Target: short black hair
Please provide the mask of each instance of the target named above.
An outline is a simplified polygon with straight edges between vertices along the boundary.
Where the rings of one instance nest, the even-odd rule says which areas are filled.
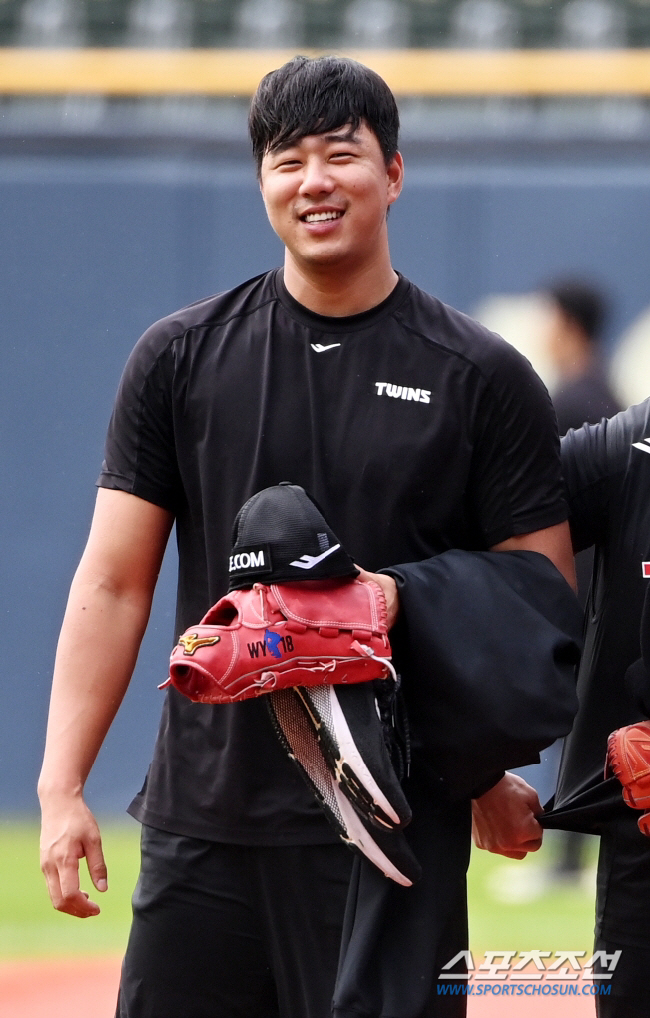
[[[387,165],[398,151],[399,115],[394,96],[385,81],[374,71],[352,59],[333,56],[311,58],[297,56],[263,78],[252,100],[249,116],[249,130],[259,176],[264,154],[291,145],[308,135],[328,133],[349,124],[354,131],[364,121],[376,136]]]
[[[577,323],[590,341],[599,339],[609,310],[607,299],[603,293],[593,285],[577,279],[558,280],[547,287],[546,291],[565,315]]]

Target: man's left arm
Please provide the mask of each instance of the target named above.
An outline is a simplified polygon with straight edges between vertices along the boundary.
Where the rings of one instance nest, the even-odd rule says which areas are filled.
[[[479,420],[484,423],[477,452],[475,504],[489,550],[498,552],[531,551],[543,554],[552,562],[575,592],[576,584],[573,554],[561,473],[556,419],[548,393],[528,363],[511,348],[501,351],[499,363],[492,374],[490,389],[486,393]],[[477,846],[515,858],[520,858],[541,846],[542,829],[535,817],[542,812],[536,792],[516,775],[507,774],[484,795],[473,801],[474,839]]]
[[[551,401],[543,385],[528,363],[508,344],[492,347],[485,346],[493,351],[493,358],[486,373],[490,382],[481,392],[474,419],[476,433],[469,491],[478,523],[490,552],[533,551],[544,555],[552,562],[574,591],[576,587],[574,561],[561,475],[557,426]],[[507,774],[484,795],[473,801],[476,845],[517,858],[541,846],[542,830],[536,818],[542,811],[535,791],[516,775]],[[373,577],[383,586],[395,619],[398,608],[397,592],[390,577]]]
[[[477,847],[512,858],[523,859],[528,852],[538,850],[542,843],[543,831],[537,819],[542,810],[536,791],[518,775],[506,773],[502,779],[481,797],[473,800],[473,838]],[[514,536],[492,547],[491,551],[533,551],[546,555],[575,591],[576,586],[573,555],[568,523],[564,522],[529,534]],[[389,611],[389,627],[393,624],[398,614],[399,602],[397,587],[393,578],[384,574],[374,574],[361,570],[360,580],[371,579],[380,584],[385,594]]]
[[[528,534],[514,536],[492,547],[490,551],[534,551],[545,555],[550,559],[572,588],[576,591],[576,583],[573,554],[568,522],[565,522]],[[395,622],[399,611],[399,598],[396,582],[390,575],[371,573],[357,565],[360,571],[359,579],[365,581],[372,580],[380,585],[386,597],[389,630]]]
[[[543,554],[553,563],[575,592],[577,588],[574,563],[574,559],[568,522],[563,522],[544,529],[527,534],[513,536],[493,546],[490,551],[533,551]]]
[[[542,811],[537,794],[533,788],[517,775],[506,773],[502,779],[480,798],[474,799],[472,805],[474,842],[477,847],[512,858],[521,859],[530,851],[536,851],[541,847],[543,830],[536,818]],[[529,534],[514,536],[492,547],[492,551],[534,551],[547,555],[575,592],[576,584],[573,553],[568,522],[564,522]]]

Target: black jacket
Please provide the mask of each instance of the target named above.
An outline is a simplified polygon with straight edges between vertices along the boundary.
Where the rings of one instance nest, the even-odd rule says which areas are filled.
[[[572,591],[547,557],[534,552],[474,552],[451,550],[433,558],[385,569],[398,583],[401,609],[401,623],[391,635],[397,669],[402,675],[412,729],[414,756],[436,782],[442,780],[446,794],[453,799],[481,795],[508,769],[539,762],[539,752],[569,731],[578,706],[575,684],[581,641],[582,614]]]

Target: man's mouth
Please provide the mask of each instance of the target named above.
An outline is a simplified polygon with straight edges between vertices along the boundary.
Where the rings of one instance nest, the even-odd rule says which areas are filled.
[[[314,223],[327,221],[341,218],[345,213],[341,210],[330,210],[321,212],[307,213],[300,217],[305,223]]]

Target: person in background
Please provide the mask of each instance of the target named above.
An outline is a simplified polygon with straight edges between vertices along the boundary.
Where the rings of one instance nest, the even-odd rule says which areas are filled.
[[[558,383],[552,397],[558,420],[559,434],[563,435],[570,429],[580,428],[584,423],[595,424],[618,413],[622,409],[609,384],[601,359],[600,342],[608,311],[607,301],[603,294],[593,285],[578,280],[564,279],[551,285],[545,290],[552,304],[552,315],[548,341],[550,354],[558,374]]]
[[[564,435],[571,429],[581,428],[583,424],[597,424],[604,418],[612,417],[622,409],[608,381],[601,357],[601,337],[608,313],[608,303],[603,293],[594,285],[577,279],[565,278],[550,285],[545,291],[552,304],[548,341],[549,353],[558,374],[558,384],[552,394],[560,436]],[[585,836],[575,832],[561,832],[558,855],[551,875],[553,880],[574,881],[584,869]],[[589,548],[576,554],[576,574],[580,604],[585,607],[593,568],[594,548]],[[555,771],[560,757],[553,751],[548,758],[549,766]]]

